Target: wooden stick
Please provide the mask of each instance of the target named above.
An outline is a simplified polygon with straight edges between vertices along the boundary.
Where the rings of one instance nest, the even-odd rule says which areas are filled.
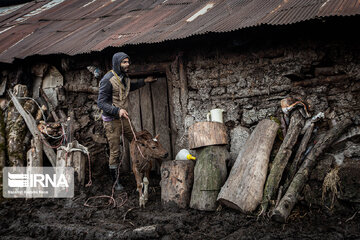
[[[265,213],[268,208],[270,200],[274,199],[285,168],[291,155],[293,150],[292,150],[297,141],[299,135],[304,124],[304,120],[299,111],[295,110],[292,115],[288,131],[286,136],[274,160],[268,177],[265,185],[263,198],[262,203],[262,212]]]
[[[311,173],[312,169],[315,167],[317,158],[323,153],[325,149],[329,147],[352,123],[351,119],[345,119],[338,124],[330,130],[329,130],[327,134],[317,142],[311,151],[306,157],[299,170],[296,174],[294,178],[284,196],[281,200],[279,204],[271,214],[271,219],[278,222],[285,222],[294,206],[297,202],[300,194]]]

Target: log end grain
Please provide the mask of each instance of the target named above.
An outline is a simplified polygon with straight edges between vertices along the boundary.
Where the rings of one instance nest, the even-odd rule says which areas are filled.
[[[189,141],[189,145],[190,149],[194,149],[206,146],[217,145],[224,145],[228,144],[228,138],[226,130],[226,126],[222,123],[214,122],[198,122],[189,127],[188,133]]]

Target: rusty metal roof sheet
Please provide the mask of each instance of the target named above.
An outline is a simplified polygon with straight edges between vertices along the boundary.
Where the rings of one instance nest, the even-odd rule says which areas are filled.
[[[360,1],[356,0],[273,0],[269,1],[257,0],[110,0],[44,0],[42,1],[35,1],[9,9],[0,9],[0,61],[10,63],[16,58],[23,58],[33,55],[44,55],[60,53],[72,55],[94,51],[100,51],[109,46],[122,46],[132,44],[155,43],[213,32],[226,32],[265,24],[270,25],[285,25],[317,18],[335,16],[348,16],[360,14]]]

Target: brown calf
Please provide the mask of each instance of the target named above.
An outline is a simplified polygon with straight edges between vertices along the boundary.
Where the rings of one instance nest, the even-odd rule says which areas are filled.
[[[161,158],[166,158],[168,155],[167,151],[161,145],[158,140],[158,134],[154,139],[152,136],[147,130],[136,132],[136,141],[135,138],[131,141],[130,150],[131,158],[133,163],[132,166],[133,172],[135,176],[137,184],[137,189],[139,193],[139,203],[140,207],[144,207],[148,199],[148,191],[149,177],[150,171],[152,167],[152,161],[161,160]]]

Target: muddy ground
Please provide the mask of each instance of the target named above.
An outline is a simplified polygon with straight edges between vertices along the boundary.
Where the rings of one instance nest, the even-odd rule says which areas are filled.
[[[7,239],[328,239],[360,239],[360,213],[353,215],[356,211],[351,209],[339,211],[329,211],[314,207],[309,208],[299,203],[286,224],[281,224],[261,218],[257,219],[256,215],[246,215],[228,208],[219,208],[217,212],[204,212],[191,209],[164,209],[161,204],[161,193],[159,185],[159,177],[153,176],[150,183],[152,187],[146,209],[138,209],[138,195],[135,191],[135,181],[132,174],[123,174],[121,180],[126,186],[126,194],[116,194],[119,206],[115,208],[111,207],[102,207],[92,208],[83,206],[88,197],[106,194],[111,194],[109,175],[94,176],[92,186],[75,192],[75,197],[71,199],[3,199],[0,205],[0,239]],[[91,204],[107,203],[107,199],[99,199],[103,202],[91,202]],[[119,196],[124,197],[127,193],[127,198],[120,199]]]

